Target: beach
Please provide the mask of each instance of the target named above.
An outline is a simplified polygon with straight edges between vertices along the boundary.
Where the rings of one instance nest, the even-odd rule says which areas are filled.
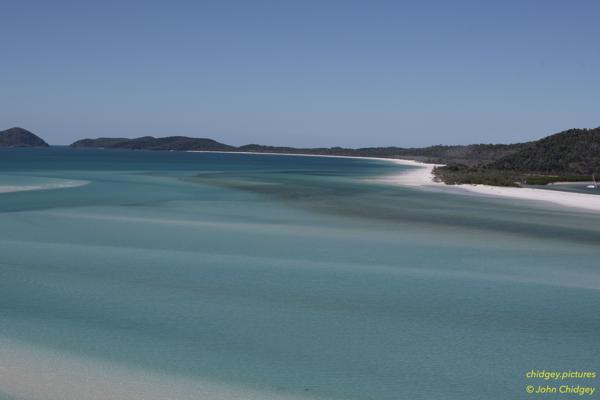
[[[600,199],[597,195],[578,193],[574,193],[563,191],[554,191],[542,189],[507,187],[499,187],[484,185],[460,185],[459,188],[470,192],[483,195],[496,196],[526,200],[541,201],[547,202],[567,207],[587,210],[592,211],[600,211]]]
[[[433,169],[439,164],[431,164],[408,160],[399,160],[393,159],[392,162],[403,165],[407,165],[416,167],[415,169],[401,174],[384,177],[378,180],[382,182],[407,186],[411,186],[445,188],[457,188],[463,193],[487,196],[493,196],[526,200],[547,202],[566,207],[582,209],[593,211],[600,211],[600,198],[592,194],[574,193],[563,191],[555,191],[542,189],[530,188],[505,187],[485,185],[470,185],[466,184],[458,185],[446,185],[440,182],[434,181]],[[455,194],[460,192],[453,191]]]
[[[434,180],[433,169],[441,164],[433,164],[418,162],[419,161],[396,159],[384,159],[399,165],[402,165],[416,167],[402,173],[378,178],[377,181],[382,183],[397,184],[407,186],[416,186],[420,187],[427,186],[432,186],[441,187],[446,186],[442,183]]]

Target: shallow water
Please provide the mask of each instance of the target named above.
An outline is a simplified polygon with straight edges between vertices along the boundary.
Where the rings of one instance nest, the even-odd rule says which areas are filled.
[[[382,161],[314,157],[68,149],[0,149],[0,183],[22,176],[39,184],[58,180],[90,182],[82,187],[0,193],[0,399],[172,398],[459,399],[519,399],[528,383],[523,374],[530,370],[595,370],[600,353],[600,216],[541,203],[469,196],[379,184],[372,178],[410,168]]]
[[[565,191],[569,192],[582,193],[596,195],[600,195],[600,187],[592,188],[587,187],[593,184],[593,182],[582,182],[578,183],[570,183],[552,184],[541,186],[531,186],[537,188],[541,188],[549,190]]]

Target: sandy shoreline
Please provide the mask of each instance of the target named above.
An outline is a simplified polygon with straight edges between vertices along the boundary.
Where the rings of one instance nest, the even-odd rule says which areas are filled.
[[[381,160],[398,164],[416,167],[400,174],[380,177],[376,181],[382,183],[416,187],[433,187],[437,189],[460,189],[451,191],[453,194],[478,195],[548,202],[560,206],[600,212],[600,196],[591,194],[547,190],[543,189],[508,187],[501,187],[485,185],[449,185],[434,181],[433,168],[442,164],[432,164],[403,159],[329,155],[252,152],[217,152],[217,153],[269,155],[315,157],[324,157]],[[188,152],[215,153],[214,151],[190,151]]]
[[[407,186],[431,186],[442,187],[446,186],[445,184],[434,180],[433,168],[442,164],[429,164],[411,160],[393,159],[384,159],[390,161],[396,164],[417,167],[396,175],[384,176],[377,179],[378,182],[391,184],[395,184]]]
[[[457,185],[462,189],[479,194],[527,200],[541,201],[548,202],[562,206],[600,212],[600,195],[541,189],[529,188],[501,187],[482,185]]]
[[[531,188],[504,187],[484,185],[470,185],[466,184],[458,185],[446,185],[442,183],[434,181],[433,169],[437,164],[429,164],[406,160],[398,162],[402,160],[391,160],[404,165],[412,165],[420,168],[406,173],[389,177],[384,177],[379,181],[395,184],[411,186],[423,186],[421,187],[434,186],[437,188],[456,188],[462,191],[479,195],[510,198],[525,200],[542,201],[566,207],[582,209],[593,211],[600,211],[600,196],[592,194],[570,192]]]

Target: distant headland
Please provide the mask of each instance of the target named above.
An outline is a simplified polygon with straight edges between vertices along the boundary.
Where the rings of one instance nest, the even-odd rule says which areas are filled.
[[[420,148],[385,147],[349,148],[338,147],[322,148],[302,148],[270,146],[254,144],[239,146],[228,145],[208,138],[195,138],[183,136],[154,137],[148,136],[133,139],[104,137],[95,139],[83,139],[70,144],[74,148],[93,148],[182,151],[216,151],[343,156],[406,159],[435,164],[445,164],[434,169],[437,179],[449,184],[485,184],[499,186],[519,186],[523,184],[544,184],[559,181],[584,181],[591,180],[593,174],[600,174],[600,127],[592,129],[571,129],[530,142],[506,144],[439,145]],[[44,141],[32,133],[21,128],[12,128],[0,133],[0,146],[48,146]]]
[[[28,130],[18,127],[14,127],[0,132],[0,147],[49,147],[49,145],[42,139]]]

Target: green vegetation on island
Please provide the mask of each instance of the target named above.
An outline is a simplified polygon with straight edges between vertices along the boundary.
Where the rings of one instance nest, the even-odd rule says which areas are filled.
[[[182,136],[172,136],[159,138],[155,138],[150,136],[147,136],[134,139],[120,138],[109,138],[85,139],[74,142],[70,147],[84,148],[82,147],[100,148],[150,150],[174,150],[183,151],[187,150],[210,151],[231,151],[236,149],[235,147],[223,144],[211,139],[203,138],[194,138]]]
[[[462,163],[450,162],[445,166],[435,168],[434,173],[439,179],[449,184],[467,183],[472,184],[486,184],[500,186],[540,185],[563,181],[592,181],[592,175],[600,173],[600,127],[593,129],[572,129],[552,135],[536,141],[523,144],[521,148],[516,151],[491,161],[483,160],[474,165],[467,165]]]
[[[14,127],[0,132],[0,147],[48,147],[49,145],[42,139],[31,132],[22,128],[18,127]]]

